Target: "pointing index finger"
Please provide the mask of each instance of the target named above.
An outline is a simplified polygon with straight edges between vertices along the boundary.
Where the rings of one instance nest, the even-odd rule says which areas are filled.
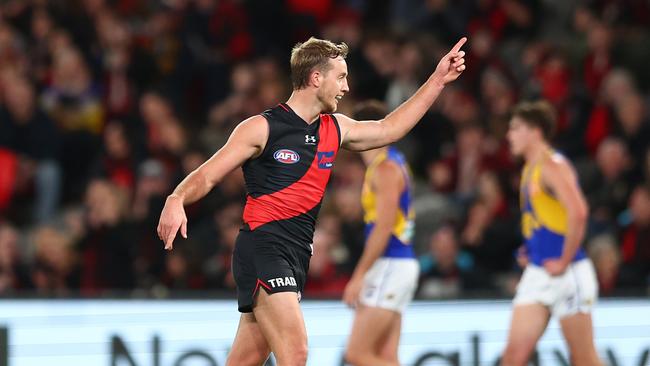
[[[462,37],[451,50],[450,53],[455,53],[459,52],[462,46],[466,43],[467,39],[466,37]]]

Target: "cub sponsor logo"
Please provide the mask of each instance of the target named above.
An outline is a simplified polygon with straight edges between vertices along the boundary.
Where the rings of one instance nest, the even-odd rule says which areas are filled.
[[[294,164],[300,161],[300,155],[294,151],[293,150],[285,149],[281,149],[276,151],[273,155],[274,159],[279,162],[285,164]]]

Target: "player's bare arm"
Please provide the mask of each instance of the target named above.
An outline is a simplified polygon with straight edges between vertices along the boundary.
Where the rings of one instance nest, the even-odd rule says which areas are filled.
[[[185,178],[168,197],[162,211],[157,229],[159,238],[164,242],[164,248],[170,251],[173,247],[173,241],[179,229],[183,237],[187,239],[187,220],[183,206],[195,202],[203,197],[217,184],[221,181],[224,176],[243,164],[246,160],[256,157],[263,151],[268,135],[268,124],[263,116],[254,116],[240,123],[233,131],[225,145],[209,159]]]
[[[384,161],[378,165],[371,184],[376,193],[376,210],[377,216],[375,224],[368,238],[362,255],[348,284],[345,289],[343,296],[344,302],[351,306],[356,306],[365,275],[375,262],[385,251],[393,229],[399,206],[399,200],[400,194],[403,190],[405,183],[400,167],[395,163],[391,161]]]
[[[460,49],[468,39],[464,37],[440,60],[435,70],[429,78],[418,90],[415,94],[383,119],[378,121],[358,121],[338,113],[336,117],[341,127],[342,139],[342,147],[356,151],[363,151],[387,145],[398,140],[408,133],[426,112],[437,98],[446,84],[457,79],[465,69],[465,52]]]
[[[585,234],[588,209],[586,201],[578,185],[576,174],[570,164],[565,158],[554,156],[546,159],[542,167],[542,180],[552,191],[560,202],[567,209],[568,229],[565,239],[563,252],[561,258],[549,260],[544,263],[545,269],[552,275],[558,275],[563,273],[571,262],[580,246]]]

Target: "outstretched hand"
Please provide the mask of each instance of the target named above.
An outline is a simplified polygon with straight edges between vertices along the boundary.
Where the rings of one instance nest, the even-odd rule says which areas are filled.
[[[442,80],[443,84],[446,84],[457,79],[466,68],[464,56],[465,56],[465,52],[460,50],[462,46],[467,42],[467,38],[463,36],[456,44],[439,62],[433,74],[437,76]]]
[[[172,195],[173,196],[169,196],[161,213],[159,224],[157,228],[158,237],[164,242],[164,249],[169,250],[173,250],[173,242],[179,229],[183,238],[187,238],[187,220],[183,205],[182,200]]]

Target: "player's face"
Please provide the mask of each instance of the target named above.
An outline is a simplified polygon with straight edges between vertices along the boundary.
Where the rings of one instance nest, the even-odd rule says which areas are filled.
[[[532,140],[533,130],[529,125],[525,123],[518,117],[513,117],[510,122],[509,130],[508,131],[507,136],[510,146],[511,151],[515,156],[519,156],[523,154]]]
[[[347,65],[345,61],[342,57],[338,57],[330,60],[329,59],[330,69],[324,74],[322,83],[319,89],[318,95],[319,101],[323,104],[323,113],[332,113],[336,111],[340,100],[349,90],[347,79]]]

